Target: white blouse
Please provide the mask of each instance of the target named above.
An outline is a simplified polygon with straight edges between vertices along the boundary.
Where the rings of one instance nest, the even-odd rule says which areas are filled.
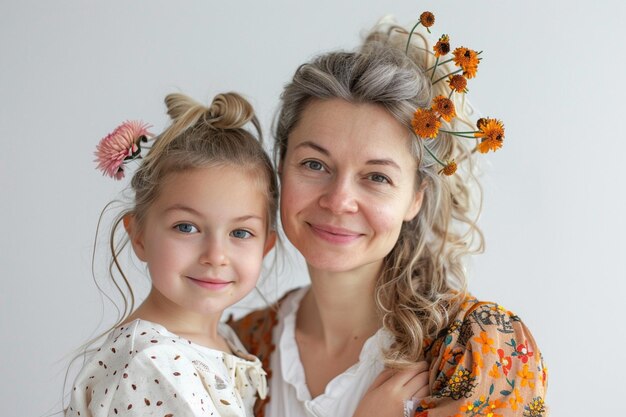
[[[143,320],[135,320],[127,325],[114,329],[103,344],[84,364],[71,391],[71,399],[65,415],[86,417],[123,416],[146,416],[150,415],[176,417],[204,415],[238,417],[253,416],[252,408],[257,394],[264,399],[267,390],[265,375],[259,360],[246,352],[232,329],[223,322],[218,329],[219,334],[226,339],[237,356],[193,343],[170,332],[161,325]]]
[[[304,416],[327,417],[348,417],[352,416],[363,395],[384,368],[382,351],[392,344],[392,336],[382,328],[365,342],[359,357],[359,361],[347,370],[329,382],[323,394],[312,399],[306,384],[305,375],[295,338],[295,330],[296,314],[302,298],[310,288],[302,288],[288,295],[282,303],[277,315],[278,323],[274,328],[272,337],[276,348],[270,358],[270,362],[273,376],[270,380],[270,400],[267,406],[265,415],[272,417],[295,417]]]

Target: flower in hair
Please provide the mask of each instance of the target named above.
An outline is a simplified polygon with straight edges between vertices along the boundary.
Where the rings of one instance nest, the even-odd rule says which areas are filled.
[[[481,141],[477,146],[477,150],[481,153],[486,153],[490,151],[496,151],[502,147],[504,138],[504,125],[500,120],[488,118],[482,118],[478,120],[477,125],[478,131],[474,132],[474,136],[481,139]]]
[[[409,35],[405,51],[405,53],[408,53],[408,49],[410,44],[411,38],[415,30],[420,24],[424,26],[430,34],[430,30],[429,28],[433,26],[435,22],[435,18],[434,14],[428,11],[426,11],[421,14],[418,22],[414,25],[409,34]]]
[[[450,51],[449,35],[443,34],[433,48],[436,57],[438,58],[449,53]]]
[[[457,163],[453,160],[447,163],[439,172],[440,174],[442,173],[447,176],[451,176],[452,175],[456,172],[457,168]]]
[[[453,102],[448,98],[444,97],[443,95],[439,95],[433,99],[432,109],[440,115],[445,121],[450,122],[456,115],[455,107]]]
[[[448,83],[452,91],[450,92],[465,93],[467,92],[466,86],[467,88],[467,80],[464,76],[459,74],[454,74],[456,75],[451,75],[448,80]]]
[[[478,58],[479,53],[475,51],[468,48],[462,47],[458,47],[453,52],[454,57],[453,59],[454,63],[461,68],[465,77],[469,79],[475,77],[480,59]]]
[[[433,26],[435,22],[435,17],[433,13],[428,11],[424,11],[420,16],[420,22],[424,27],[429,28]]]
[[[436,113],[431,109],[418,108],[414,114],[412,121],[412,126],[417,136],[424,138],[435,138],[438,134],[441,123]]]
[[[147,142],[148,138],[154,136],[148,130],[151,126],[140,121],[126,121],[100,140],[95,152],[96,158],[94,162],[98,162],[97,169],[101,169],[102,173],[118,180],[124,177],[124,164],[141,156],[141,142]]]

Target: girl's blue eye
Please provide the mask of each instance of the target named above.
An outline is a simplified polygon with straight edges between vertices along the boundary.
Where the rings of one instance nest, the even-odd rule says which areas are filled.
[[[316,171],[320,171],[324,169],[324,168],[323,164],[318,161],[312,160],[310,161],[308,161],[304,162],[304,165],[310,169]]]
[[[247,239],[251,237],[252,237],[252,235],[249,231],[241,229],[238,229],[231,232],[231,236],[232,236],[238,239]]]
[[[187,223],[182,223],[175,226],[175,228],[179,231],[183,233],[193,233],[199,231],[196,227],[191,224]]]

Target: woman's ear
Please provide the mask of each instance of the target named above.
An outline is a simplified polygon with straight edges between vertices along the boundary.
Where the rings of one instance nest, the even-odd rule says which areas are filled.
[[[423,180],[415,194],[411,203],[407,211],[405,216],[404,221],[409,221],[413,220],[420,210],[422,205],[423,201],[424,194],[427,187],[427,184],[425,180]]]
[[[273,230],[268,233],[265,244],[263,256],[266,256],[269,252],[275,245],[277,238],[277,233]]]
[[[146,262],[145,255],[145,248],[143,240],[143,234],[138,225],[134,215],[132,214],[126,214],[123,218],[123,224],[126,231],[128,235],[134,252],[138,258],[142,261]]]

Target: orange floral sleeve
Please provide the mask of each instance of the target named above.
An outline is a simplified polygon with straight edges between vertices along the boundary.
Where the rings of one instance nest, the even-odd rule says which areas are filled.
[[[431,363],[430,374],[431,396],[423,400],[414,417],[467,417],[471,416],[502,417],[514,416],[533,417],[548,416],[547,407],[544,401],[547,381],[547,371],[539,350],[530,332],[517,315],[494,303],[487,303],[468,298],[451,326],[437,339],[426,344],[426,359]]]

